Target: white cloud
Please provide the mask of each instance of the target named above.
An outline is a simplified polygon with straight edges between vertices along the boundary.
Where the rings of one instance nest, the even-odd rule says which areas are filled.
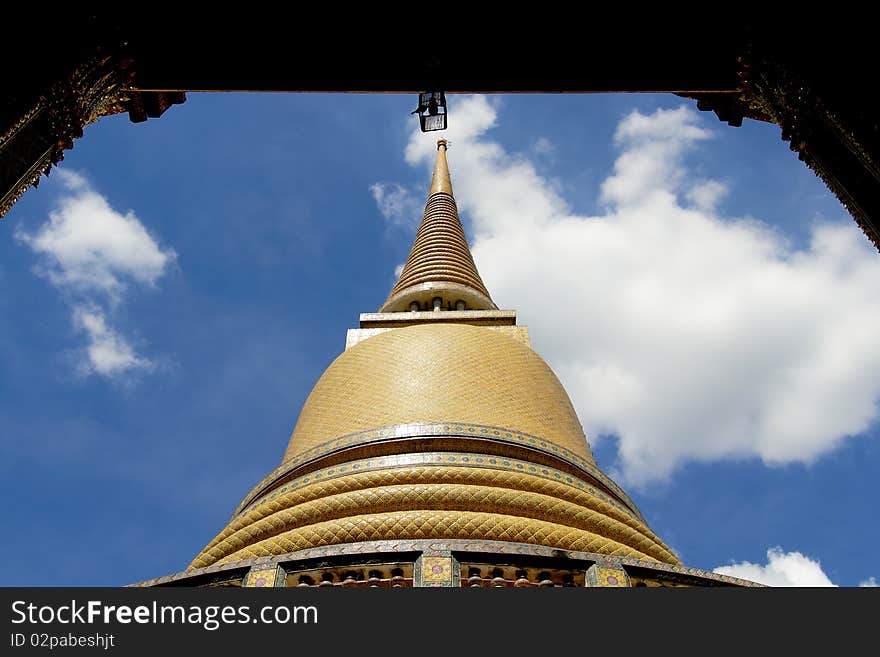
[[[684,177],[685,171],[676,165],[684,152],[694,141],[709,139],[712,132],[694,125],[693,114],[683,105],[677,110],[656,112],[653,116],[645,116],[637,112],[632,112],[619,123],[614,138],[615,144],[623,148],[614,165],[614,173],[602,183],[601,198],[611,206],[619,208],[640,207],[655,203],[662,204],[669,201],[669,196]]]
[[[812,559],[796,551],[784,553],[781,548],[777,547],[767,550],[767,564],[763,565],[746,562],[715,568],[713,572],[736,577],[775,587],[836,587],[822,570],[820,562]]]
[[[370,186],[370,190],[383,216],[393,225],[408,227],[416,227],[421,219],[423,206],[411,191],[396,183],[376,183]]]
[[[880,587],[875,577],[871,576],[866,580],[864,580],[859,583],[859,587]]]
[[[89,339],[80,364],[81,372],[113,377],[132,370],[152,368],[150,359],[137,356],[128,342],[108,325],[103,304],[118,307],[130,282],[152,287],[176,257],[172,249],[161,249],[132,211],[122,214],[112,208],[105,197],[95,191],[84,176],[74,171],[59,169],[56,174],[62,182],[67,193],[60,198],[48,221],[33,234],[18,230],[15,237],[43,258],[36,270],[66,295],[72,306],[74,327],[86,333]]]
[[[622,119],[614,138],[620,153],[601,189],[602,215],[578,216],[528,159],[507,152],[487,135],[498,119],[496,108],[482,97],[459,98],[449,132],[449,161],[458,205],[472,223],[473,253],[483,279],[500,307],[519,309],[520,321],[530,326],[534,346],[561,377],[593,443],[603,435],[617,435],[620,477],[633,486],[663,479],[684,462],[758,457],[768,464],[813,461],[848,437],[865,432],[876,418],[880,379],[880,259],[852,221],[841,224],[815,223],[809,247],[795,250],[778,233],[756,220],[716,216],[714,206],[727,188],[720,182],[694,177],[684,164],[684,155],[712,137],[701,116],[686,107],[643,115],[634,111]],[[436,151],[436,136],[414,132],[405,149],[406,161],[430,171]]]
[[[718,201],[726,195],[728,191],[727,187],[719,181],[711,180],[707,180],[695,184],[692,188],[687,191],[685,196],[696,208],[705,212],[710,212],[714,211]]]
[[[112,208],[105,197],[93,190],[83,176],[73,171],[58,170],[57,174],[69,193],[61,198],[57,208],[50,213],[49,220],[33,235],[20,231],[16,233],[17,238],[45,257],[46,261],[43,271],[56,286],[87,293],[101,292],[115,297],[124,290],[126,278],[140,283],[152,285],[176,256],[172,250],[162,250],[131,210],[123,215]]]
[[[111,377],[135,369],[148,369],[152,367],[151,361],[137,356],[127,341],[107,325],[105,315],[98,308],[74,307],[74,324],[86,332],[89,338],[89,344],[86,350],[87,359],[83,363],[83,373],[93,373]]]
[[[545,137],[540,137],[533,143],[532,149],[536,154],[543,155],[550,155],[555,151],[555,147],[551,141]]]

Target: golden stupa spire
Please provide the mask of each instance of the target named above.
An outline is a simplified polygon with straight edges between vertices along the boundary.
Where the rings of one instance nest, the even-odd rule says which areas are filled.
[[[424,217],[402,275],[379,313],[361,313],[359,328],[348,331],[345,351],[330,364],[305,400],[281,463],[245,496],[227,525],[193,560],[188,574],[213,578],[227,569],[251,567],[245,585],[346,586],[369,574],[370,582],[395,580],[371,574],[383,564],[413,576],[413,585],[433,586],[440,580],[423,580],[428,562],[409,551],[447,560],[440,570],[458,578],[453,557],[436,557],[437,550],[456,550],[491,573],[495,562],[513,575],[513,558],[544,587],[545,557],[554,557],[557,586],[573,586],[575,576],[613,586],[630,585],[622,559],[637,578],[648,578],[652,561],[665,582],[681,561],[647,526],[634,502],[597,467],[573,404],[557,376],[530,346],[526,327],[516,325],[515,311],[496,309],[474,265],[454,201],[446,157],[447,142],[441,140]],[[460,586],[465,581],[449,579],[441,586]]]
[[[468,246],[455,201],[446,157],[447,141],[441,138],[438,142],[438,152],[425,211],[412,248],[398,280],[379,312],[388,312],[435,309],[440,310],[476,310],[497,309],[480,277]]]
[[[446,155],[446,151],[448,147],[448,142],[444,138],[437,141],[437,148],[438,152],[433,173],[429,196],[440,192],[453,195],[451,182]]]

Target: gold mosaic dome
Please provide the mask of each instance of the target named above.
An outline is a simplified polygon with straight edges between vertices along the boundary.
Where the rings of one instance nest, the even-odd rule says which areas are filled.
[[[524,544],[561,551],[576,551],[677,565],[681,562],[653,532],[629,497],[596,466],[581,425],[563,386],[547,364],[531,349],[527,328],[516,325],[515,312],[496,309],[469,253],[458,215],[446,161],[446,142],[441,140],[430,194],[419,233],[396,287],[378,313],[362,313],[359,328],[348,331],[345,351],[326,369],[306,400],[281,463],[246,496],[227,525],[192,562],[189,569],[203,569],[255,559],[330,550],[339,555],[365,550],[396,549],[407,540],[453,541],[474,552],[503,544],[516,551]]]
[[[574,409],[561,383],[547,364],[525,344],[500,332],[474,326],[438,323],[417,325],[386,332],[356,345],[339,356],[324,373],[306,400],[284,457],[285,461],[333,438],[379,427],[455,421],[465,424],[489,425],[542,437],[547,442],[566,449],[593,465],[592,455]]]

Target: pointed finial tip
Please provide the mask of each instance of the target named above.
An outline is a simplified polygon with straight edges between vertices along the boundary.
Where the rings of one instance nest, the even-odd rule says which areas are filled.
[[[448,141],[444,138],[438,139],[437,146],[438,150],[439,150],[441,146],[447,149],[448,149]]]

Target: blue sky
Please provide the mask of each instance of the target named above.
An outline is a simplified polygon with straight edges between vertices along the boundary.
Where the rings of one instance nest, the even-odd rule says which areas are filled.
[[[429,185],[435,135],[419,136],[410,95],[192,94],[160,119],[132,126],[126,116],[108,117],[89,127],[57,170],[23,198],[0,223],[0,477],[7,532],[0,554],[9,565],[2,585],[121,585],[182,570],[223,525],[244,494],[279,462],[303,401],[324,368],[344,349],[345,331],[383,302],[411,245]],[[720,568],[773,583],[857,585],[880,577],[874,547],[880,538],[874,509],[880,500],[877,400],[880,395],[880,259],[832,194],[786,147],[776,126],[749,121],[733,129],[673,95],[450,96],[449,158],[456,195],[479,269],[494,299],[530,327],[533,346],[559,374],[579,412],[600,466],[627,489],[654,529],[691,567]]]

